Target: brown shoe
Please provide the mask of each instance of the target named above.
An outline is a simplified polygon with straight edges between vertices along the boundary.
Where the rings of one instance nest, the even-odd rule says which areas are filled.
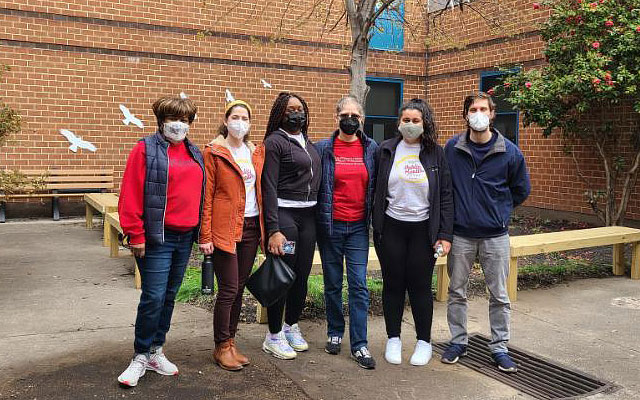
[[[234,338],[229,339],[231,347],[231,351],[234,357],[242,366],[246,366],[250,364],[250,362],[248,358],[242,354],[238,352]]]
[[[237,371],[243,369],[243,367],[235,358],[232,352],[230,340],[229,340],[216,344],[213,356],[216,363],[222,368],[226,370],[233,371]]]

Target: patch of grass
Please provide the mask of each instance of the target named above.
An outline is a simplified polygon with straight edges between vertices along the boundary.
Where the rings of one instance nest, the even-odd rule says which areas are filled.
[[[605,264],[595,263],[580,259],[566,259],[560,261],[556,264],[548,264],[538,263],[524,266],[519,269],[519,275],[538,275],[549,274],[561,276],[576,275],[588,275],[601,273],[603,269],[610,269],[610,266]]]
[[[181,302],[189,302],[203,296],[207,297],[210,295],[202,295],[201,290],[201,269],[196,267],[188,267],[185,272],[184,279],[176,297],[176,301]],[[214,279],[214,292],[217,291],[217,284]]]

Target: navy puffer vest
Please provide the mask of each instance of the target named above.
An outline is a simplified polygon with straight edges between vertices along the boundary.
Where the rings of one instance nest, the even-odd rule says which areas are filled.
[[[148,136],[141,140],[145,141],[146,163],[146,173],[144,197],[144,208],[143,215],[146,244],[159,245],[164,243],[164,219],[167,197],[168,169],[169,168],[168,151],[169,143],[158,130],[154,135]],[[202,201],[206,176],[204,165],[203,157],[199,149],[185,138],[185,143],[191,156],[201,167],[203,174],[203,181],[201,191],[200,214],[202,210]]]

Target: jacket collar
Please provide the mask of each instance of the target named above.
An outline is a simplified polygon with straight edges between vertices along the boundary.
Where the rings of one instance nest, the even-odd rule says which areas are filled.
[[[204,147],[211,147],[213,151],[214,149],[219,151],[223,149],[227,150],[229,156],[231,156],[231,150],[226,139],[223,135],[219,135]],[[252,154],[253,154],[256,148],[255,144],[250,141],[245,142],[245,143],[249,149]]]
[[[485,156],[485,158],[490,155],[496,153],[502,153],[506,152],[506,141],[503,135],[495,128],[491,128],[491,132],[497,134],[496,140],[493,146]],[[469,138],[470,131],[468,130],[465,132],[460,134],[457,142],[454,147],[461,150],[467,152],[465,153],[471,154],[471,151],[468,136]]]

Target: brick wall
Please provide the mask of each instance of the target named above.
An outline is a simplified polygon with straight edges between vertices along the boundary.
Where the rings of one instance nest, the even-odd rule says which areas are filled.
[[[0,86],[0,97],[23,116],[23,129],[0,152],[0,166],[12,168],[65,168],[114,167],[119,182],[129,151],[139,138],[154,131],[156,125],[150,106],[158,97],[184,92],[199,105],[198,118],[192,128],[191,136],[198,145],[203,145],[213,138],[222,117],[225,89],[252,104],[254,111],[252,134],[255,139],[262,138],[272,101],[280,91],[296,91],[306,99],[310,106],[311,136],[316,139],[327,136],[334,128],[334,103],[349,90],[347,45],[351,36],[342,23],[333,33],[323,33],[322,19],[313,18],[303,21],[298,16],[308,14],[314,0],[297,1],[295,10],[283,15],[285,2],[263,2],[207,1],[205,7],[201,1],[158,0],[96,1],[23,1],[0,1],[0,63],[11,67]],[[425,97],[423,38],[406,34],[404,53],[372,51],[370,59],[369,75],[404,79],[404,98]],[[69,129],[99,147],[96,153],[81,150],[74,154],[68,150],[68,144],[58,129]],[[146,124],[145,129],[123,125],[118,104],[124,104]],[[273,89],[263,88],[261,78],[273,85]],[[331,12],[331,22],[342,12],[338,9]],[[270,4],[267,8],[251,5]],[[210,34],[203,37],[200,33],[205,30]]]
[[[471,92],[479,90],[481,72],[494,70],[498,67],[516,63],[524,65],[524,69],[539,67],[544,64],[544,42],[537,32],[549,14],[548,9],[533,10],[531,2],[517,0],[473,1],[480,14],[467,9],[464,13],[447,11],[441,16],[430,34],[439,38],[428,51],[427,72],[427,98],[434,108],[443,144],[449,137],[465,129],[461,114],[464,97]],[[525,205],[547,209],[592,214],[584,195],[587,186],[577,175],[572,158],[563,151],[563,144],[558,134],[544,139],[541,129],[535,126],[526,128],[520,124],[519,131],[519,145],[526,158],[531,175],[532,193]],[[577,157],[585,173],[586,179],[596,187],[604,187],[603,167],[595,153],[583,146],[576,148]],[[629,204],[627,218],[636,220],[640,219],[640,185],[636,185]],[[636,115],[627,109],[611,110],[619,115],[617,125],[623,131],[631,126]],[[483,16],[503,27],[504,32],[487,30]]]

